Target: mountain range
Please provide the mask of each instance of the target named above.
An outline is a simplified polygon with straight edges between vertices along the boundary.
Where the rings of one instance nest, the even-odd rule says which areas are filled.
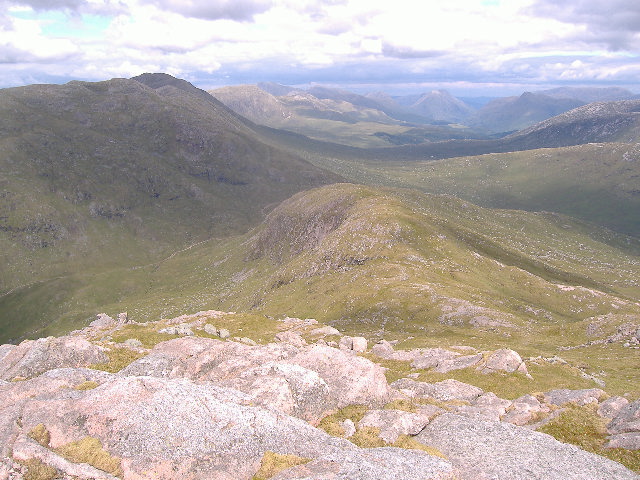
[[[303,363],[275,364],[288,356],[299,358],[319,348],[326,359],[340,359],[346,349],[358,365],[353,378],[364,375],[362,368],[386,368],[391,388],[413,412],[430,399],[411,383],[464,382],[505,398],[455,397],[447,412],[471,419],[488,402],[505,407],[495,420],[501,429],[517,395],[528,395],[545,408],[527,420],[535,428],[640,471],[637,428],[622,432],[610,421],[640,397],[640,282],[640,100],[623,90],[555,90],[490,101],[477,109],[441,90],[400,98],[380,93],[366,95],[318,86],[306,90],[270,83],[220,88],[210,93],[166,74],[145,74],[129,79],[20,87],[0,90],[0,341],[14,344],[0,346],[0,373],[45,348],[44,371],[3,375],[21,405],[30,405],[31,380],[48,385],[52,375],[74,390],[79,372],[55,372],[50,365],[80,368],[108,362],[114,377],[82,373],[95,389],[123,388],[152,371],[160,377],[143,388],[166,393],[183,384],[189,403],[209,367],[211,349],[256,348],[227,356],[235,363],[258,355],[266,390],[247,383],[254,373],[245,363],[216,388],[238,388],[248,396],[278,388],[278,371],[333,385],[322,371],[302,372]],[[520,352],[529,370],[485,373],[491,354],[508,350]],[[434,429],[427,437],[450,453],[449,465],[470,480],[474,474]],[[175,361],[176,377],[163,378],[161,363],[184,347],[194,354]],[[123,463],[126,472],[141,472],[142,458],[108,444],[107,448],[133,463]],[[68,431],[65,423],[48,427],[51,438],[39,446],[59,456],[55,431]],[[564,389],[582,400],[569,408],[548,392]],[[610,418],[600,411],[610,394],[621,406]],[[336,411],[356,407],[346,401],[333,409],[356,426],[363,417]],[[65,364],[65,344],[71,360],[88,351],[101,359]],[[29,424],[28,439],[12,448],[29,452],[37,424]],[[289,341],[296,348],[277,360],[271,355]],[[221,322],[207,330],[195,312]],[[609,451],[604,445],[614,434],[623,447]],[[69,337],[31,342],[23,339],[72,333]],[[304,422],[330,422],[324,410]],[[589,458],[602,471],[623,468]],[[99,311],[122,317],[117,326],[106,314],[93,323]],[[189,328],[208,339],[184,340]],[[589,422],[578,427],[564,417],[574,415]],[[321,339],[310,334],[312,324],[325,329]],[[22,468],[1,460],[0,470]],[[362,401],[380,406],[369,391]],[[247,471],[257,471],[261,450]],[[284,408],[271,397],[265,408]],[[370,346],[356,352],[360,337]],[[467,422],[443,416],[437,422]],[[340,455],[355,454],[346,443]],[[424,357],[438,354],[433,366]],[[101,430],[101,442],[113,441]],[[540,478],[553,479],[545,469]]]
[[[238,113],[257,123],[290,130],[315,138],[362,147],[374,147],[461,138],[487,138],[505,135],[531,126],[572,109],[598,101],[634,100],[634,94],[624,89],[616,88],[586,89],[582,88],[566,88],[537,92],[526,92],[519,96],[476,101],[472,98],[462,100],[441,89],[416,95],[392,96],[384,92],[377,92],[361,95],[345,90],[316,86],[306,90],[270,83],[227,87],[210,91],[210,93]]]

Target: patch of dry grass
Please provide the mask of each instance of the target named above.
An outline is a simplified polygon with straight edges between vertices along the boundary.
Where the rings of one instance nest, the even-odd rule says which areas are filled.
[[[392,445],[392,446],[400,448],[421,450],[432,456],[436,456],[447,459],[446,457],[441,451],[434,447],[428,446],[418,441],[414,438],[410,436],[406,435],[400,435],[397,439]]]
[[[323,418],[317,426],[330,435],[343,437],[345,433],[344,429],[341,424],[344,420],[351,419],[355,425],[363,418],[369,407],[362,405],[350,405],[339,410],[334,413]]]
[[[44,424],[40,423],[29,431],[28,436],[37,442],[44,447],[48,448],[50,441],[50,434],[48,430]]]
[[[252,480],[267,480],[282,471],[292,467],[310,462],[312,459],[297,456],[295,455],[279,454],[271,451],[266,451],[262,457],[260,468],[254,476]]]
[[[589,406],[581,407],[570,405],[557,417],[538,430],[553,436],[560,441],[576,445],[587,451],[607,457],[624,465],[635,472],[640,472],[640,451],[635,451],[623,449],[610,449],[604,448],[607,436],[606,422],[594,412],[594,408]]]
[[[106,352],[107,356],[109,357],[109,361],[105,363],[93,364],[88,367],[93,369],[105,371],[111,373],[116,373],[118,372],[136,360],[142,357],[144,355],[127,348],[119,347],[115,348],[112,348]]]
[[[414,401],[407,399],[397,399],[387,404],[383,407],[384,409],[399,410],[408,412],[413,413],[418,413],[418,408]]]
[[[93,389],[98,387],[99,385],[97,382],[93,381],[85,381],[76,386],[75,389],[78,390],[83,391]]]
[[[84,437],[83,439],[60,446],[53,450],[59,455],[74,463],[86,463],[93,466],[98,469],[109,473],[120,478],[124,475],[121,465],[121,460],[113,456],[102,448],[102,445],[99,439],[92,437]]]
[[[362,448],[369,448],[384,447],[389,445],[380,437],[380,429],[375,427],[364,427],[357,430],[355,434],[348,439],[356,445]]]
[[[41,460],[33,458],[28,460],[23,461],[19,462],[28,469],[24,476],[24,480],[52,480],[58,477],[58,471],[54,468],[48,465],[44,464]]]

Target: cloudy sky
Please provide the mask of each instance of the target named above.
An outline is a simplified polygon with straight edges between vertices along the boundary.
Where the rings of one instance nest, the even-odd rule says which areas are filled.
[[[640,1],[631,0],[185,0],[0,0],[0,87],[39,83],[61,83],[72,79],[101,80],[116,77],[130,77],[145,72],[165,72],[186,79],[203,88],[232,84],[272,81],[292,85],[320,83],[363,91],[384,89],[398,93],[445,87],[457,94],[513,94],[560,85],[622,86],[640,94]]]

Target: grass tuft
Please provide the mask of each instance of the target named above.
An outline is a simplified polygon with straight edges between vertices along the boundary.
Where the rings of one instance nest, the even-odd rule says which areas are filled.
[[[584,450],[604,456],[620,463],[636,472],[640,472],[640,451],[634,451],[622,449],[607,449],[603,447],[607,440],[606,422],[594,412],[594,408],[589,406],[581,407],[569,405],[560,415],[543,426],[538,430],[553,436],[562,442],[576,445]]]
[[[355,434],[348,439],[356,445],[362,448],[369,448],[384,447],[389,445],[380,437],[380,429],[375,427],[364,427],[357,430]]]
[[[142,357],[143,355],[127,348],[112,348],[106,353],[109,358],[109,361],[105,363],[93,364],[88,367],[93,369],[105,371],[111,373],[116,373],[118,372],[136,360]]]
[[[352,420],[355,425],[363,418],[369,407],[362,405],[350,405],[339,410],[323,418],[318,424],[318,428],[320,428],[330,435],[343,437],[345,433],[343,428],[340,423],[348,419]]]
[[[56,453],[70,461],[76,463],[86,463],[93,466],[98,469],[109,473],[118,477],[123,477],[124,473],[121,466],[121,460],[113,456],[103,449],[99,439],[92,437],[85,437],[81,440],[66,444],[54,449]]]
[[[54,468],[45,464],[39,459],[34,458],[19,462],[28,469],[24,476],[24,480],[52,480],[58,478],[58,471]]]
[[[85,381],[75,387],[76,391],[77,390],[83,391],[93,389],[98,387],[99,385],[97,382],[93,381]]]
[[[282,471],[292,467],[310,462],[312,459],[297,456],[295,455],[279,454],[271,451],[266,451],[261,461],[260,468],[254,476],[252,480],[267,480]]]
[[[382,408],[386,409],[399,410],[408,412],[413,413],[417,413],[418,409],[416,405],[412,400],[406,399],[397,399],[387,404]]]
[[[414,438],[410,436],[406,435],[400,435],[397,439],[392,445],[392,446],[400,448],[409,449],[421,450],[432,456],[435,456],[446,459],[447,457],[438,449],[434,447],[428,446],[418,441]]]
[[[44,447],[49,447],[50,439],[50,434],[48,430],[44,424],[40,423],[33,428],[31,430],[28,434],[29,437],[37,442]]]

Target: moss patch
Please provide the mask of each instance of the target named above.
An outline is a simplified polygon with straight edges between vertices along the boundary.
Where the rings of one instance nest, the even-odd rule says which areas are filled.
[[[385,376],[388,382],[391,383],[399,379],[404,378],[410,373],[416,371],[416,370],[411,367],[410,362],[397,360],[385,359],[372,354],[363,353],[359,355],[385,368]]]
[[[157,330],[164,328],[164,325],[159,325],[156,323],[150,324],[132,325],[126,325],[116,332],[112,333],[112,340],[115,342],[122,343],[128,339],[136,339],[140,341],[145,348],[152,348],[159,343],[176,338],[178,336],[164,333],[159,333]]]
[[[418,409],[416,404],[412,400],[406,399],[396,399],[389,403],[384,406],[384,409],[400,410],[412,413],[417,413]]]
[[[312,459],[292,455],[280,454],[270,451],[266,451],[261,461],[260,468],[254,476],[252,480],[267,480],[282,471],[292,467],[310,462]]]

